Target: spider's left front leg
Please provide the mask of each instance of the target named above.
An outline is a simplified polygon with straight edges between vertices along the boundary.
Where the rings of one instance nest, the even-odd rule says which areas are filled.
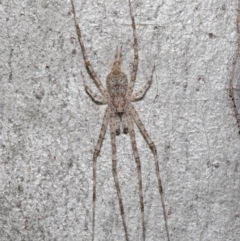
[[[111,136],[112,154],[112,170],[115,184],[117,192],[118,199],[119,203],[120,211],[123,225],[125,234],[125,237],[126,241],[129,241],[125,215],[124,209],[121,192],[120,188],[119,181],[117,173],[117,158],[116,151],[117,153],[116,146],[116,130],[115,121],[116,117],[114,113],[111,113],[110,122],[110,132]]]
[[[133,152],[136,164],[137,164],[137,168],[139,187],[139,192],[140,204],[142,220],[143,239],[143,241],[145,241],[145,234],[146,232],[144,214],[144,208],[143,195],[142,180],[141,165],[140,158],[139,156],[136,142],[134,129],[132,120],[131,113],[128,113],[127,115],[128,129],[130,136]]]
[[[78,24],[76,14],[74,2],[74,0],[71,0],[72,9],[74,17],[74,21],[77,35],[78,39],[78,41],[80,45],[82,51],[83,57],[86,67],[87,70],[89,75],[92,79],[96,85],[98,89],[99,89],[103,96],[107,97],[108,95],[107,91],[104,87],[96,73],[93,68],[88,58],[88,57],[84,44],[82,37],[81,30]]]

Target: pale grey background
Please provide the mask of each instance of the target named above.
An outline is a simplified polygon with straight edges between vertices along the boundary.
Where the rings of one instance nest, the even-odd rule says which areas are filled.
[[[237,116],[238,112],[229,96],[229,90],[234,86],[235,102],[239,103],[237,92],[239,88],[238,45],[237,23],[239,4],[238,0],[191,0],[187,1],[167,0],[134,0],[133,7],[136,19],[140,54],[139,70],[135,87],[135,92],[148,80],[154,61],[157,66],[152,85],[144,99],[135,105],[142,120],[158,149],[170,232],[172,241],[240,241],[240,181],[239,176],[240,140]],[[91,240],[92,214],[92,155],[99,133],[105,106],[96,106],[84,91],[81,70],[92,88],[96,89],[86,72],[75,30],[70,2],[64,0],[40,1],[20,0],[0,0],[0,102],[1,106],[0,167],[0,241],[37,240]],[[103,83],[110,69],[116,45],[124,44],[123,70],[129,77],[133,58],[131,25],[127,0],[75,0],[76,9],[84,40],[90,59]],[[97,166],[96,240],[125,241],[111,169],[111,152],[109,132],[107,131]],[[131,241],[142,240],[141,218],[139,206],[137,173],[128,135],[117,137],[118,155],[118,170],[129,232]],[[144,140],[136,129],[137,141],[142,163],[147,234],[147,241],[166,240],[162,210],[157,185],[153,157]]]

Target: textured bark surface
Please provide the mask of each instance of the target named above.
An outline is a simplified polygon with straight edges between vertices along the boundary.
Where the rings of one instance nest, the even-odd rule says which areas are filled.
[[[238,241],[240,236],[240,138],[238,120],[240,111],[239,78],[239,2],[222,0],[188,1],[142,1],[134,0],[133,5],[139,43],[139,68],[134,93],[142,87],[149,78],[154,62],[156,66],[153,82],[144,99],[135,106],[158,150],[171,241]],[[99,133],[105,107],[94,104],[84,90],[81,70],[92,89],[97,90],[87,74],[77,39],[70,2],[62,0],[40,1],[1,0],[0,5],[0,116],[0,240],[58,240],[90,240],[92,223],[92,155]],[[127,1],[86,0],[75,2],[78,19],[89,58],[104,85],[109,74],[117,45],[123,44],[123,59],[122,68],[129,78],[133,60],[132,33]],[[97,192],[95,240],[125,240],[112,172],[110,134],[108,129],[97,164]],[[120,135],[117,139],[118,171],[130,240],[141,240],[141,215],[139,202],[137,173],[129,136]],[[150,241],[166,240],[162,210],[159,196],[153,155],[135,126],[137,143],[142,166],[144,204],[146,215],[146,239]]]

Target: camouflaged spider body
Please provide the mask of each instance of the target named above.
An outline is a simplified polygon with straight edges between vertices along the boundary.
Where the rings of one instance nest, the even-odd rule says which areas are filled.
[[[81,48],[87,71],[101,93],[102,95],[94,93],[88,86],[83,77],[86,92],[95,101],[107,105],[104,116],[98,140],[93,155],[93,207],[92,230],[92,241],[94,241],[96,198],[96,164],[108,124],[110,126],[112,153],[112,170],[119,203],[120,210],[126,241],[129,241],[129,238],[124,208],[117,171],[116,140],[116,135],[120,135],[121,131],[125,134],[129,133],[131,141],[134,156],[137,168],[138,181],[139,185],[139,195],[141,212],[142,234],[143,241],[145,241],[146,237],[146,232],[144,210],[144,206],[141,169],[141,164],[136,142],[133,124],[134,121],[143,136],[154,156],[154,159],[159,191],[162,205],[166,232],[168,241],[170,241],[170,239],[167,222],[167,218],[164,201],[162,184],[161,183],[160,172],[156,147],[146,130],[139,116],[132,103],[142,99],[151,84],[155,66],[153,67],[150,78],[142,89],[136,93],[132,94],[134,85],[136,78],[138,66],[138,45],[135,22],[130,0],[128,0],[132,24],[134,43],[133,45],[134,53],[133,67],[129,83],[126,74],[122,72],[121,68],[122,54],[122,46],[119,51],[117,47],[114,60],[111,71],[108,75],[106,80],[107,90],[103,85],[93,68],[88,58],[82,38],[80,28],[77,22],[76,14],[73,0],[71,0],[74,17],[75,25],[79,43]]]

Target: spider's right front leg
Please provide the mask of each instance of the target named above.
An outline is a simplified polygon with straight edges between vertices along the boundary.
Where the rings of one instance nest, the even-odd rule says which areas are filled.
[[[136,30],[136,26],[134,17],[131,2],[131,0],[128,0],[129,4],[129,10],[132,23],[133,34],[134,44],[133,42],[134,54],[134,58],[133,67],[129,84],[128,91],[128,95],[129,97],[132,93],[134,85],[136,78],[138,67],[139,56],[138,55],[138,44]]]

